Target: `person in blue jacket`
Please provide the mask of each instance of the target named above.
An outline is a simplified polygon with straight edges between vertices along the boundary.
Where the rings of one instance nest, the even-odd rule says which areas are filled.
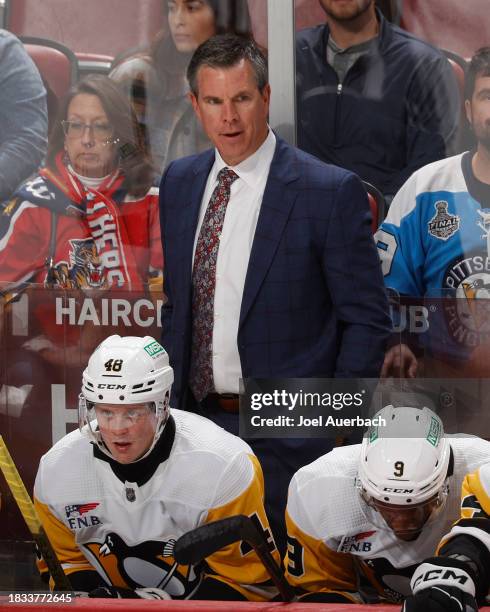
[[[375,186],[386,196],[393,196],[412,173],[420,167],[453,153],[460,115],[460,100],[457,83],[450,64],[440,51],[388,22],[376,8],[374,0],[319,0],[327,16],[326,23],[298,32],[296,56],[297,90],[298,146],[321,159],[348,169]]]

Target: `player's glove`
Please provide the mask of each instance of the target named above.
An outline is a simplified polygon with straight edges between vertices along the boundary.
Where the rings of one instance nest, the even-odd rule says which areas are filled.
[[[478,607],[475,597],[475,583],[468,567],[464,562],[448,557],[435,557],[427,560],[416,569],[412,577],[411,584],[413,596],[406,598],[401,612],[478,612]]]
[[[171,600],[171,596],[165,591],[156,587],[140,588],[133,590],[110,586],[106,586],[102,587],[99,587],[91,591],[87,596],[91,598],[97,598],[138,599]]]

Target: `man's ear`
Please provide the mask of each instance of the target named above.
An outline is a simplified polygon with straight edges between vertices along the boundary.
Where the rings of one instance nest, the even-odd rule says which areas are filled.
[[[472,126],[472,114],[471,101],[468,99],[466,99],[465,102],[465,111],[466,117],[470,125]]]
[[[271,97],[271,88],[269,83],[267,83],[264,87],[263,91],[262,92],[262,96],[266,104],[269,106]]]
[[[195,113],[200,120],[200,115],[200,111],[197,97],[196,96],[193,92],[188,92],[187,96],[191,103]]]

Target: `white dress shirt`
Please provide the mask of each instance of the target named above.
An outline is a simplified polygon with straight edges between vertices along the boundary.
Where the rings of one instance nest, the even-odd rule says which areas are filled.
[[[265,187],[275,149],[276,139],[271,129],[264,142],[254,154],[235,166],[229,166],[239,177],[232,185],[222,230],[216,266],[216,282],[214,304],[213,350],[213,374],[216,393],[239,393],[239,380],[242,375],[241,366],[237,343],[238,326],[243,292],[250,254]],[[211,196],[217,184],[217,176],[220,170],[227,166],[216,149],[214,163],[209,174],[201,203],[199,218],[194,244],[194,255],[202,222]]]

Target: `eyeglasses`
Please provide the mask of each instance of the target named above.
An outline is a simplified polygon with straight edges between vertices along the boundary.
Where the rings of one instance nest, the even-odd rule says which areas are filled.
[[[92,132],[94,139],[100,141],[104,141],[110,139],[113,135],[113,128],[109,123],[96,122],[92,124],[87,124],[77,121],[62,120],[61,122],[65,136],[69,138],[81,138],[84,134],[86,129]]]

